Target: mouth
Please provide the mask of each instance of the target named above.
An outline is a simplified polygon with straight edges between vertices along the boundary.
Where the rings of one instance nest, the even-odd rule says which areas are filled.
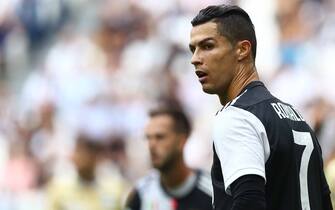
[[[156,161],[154,160],[158,161],[156,160],[159,159],[159,155],[158,157],[157,153],[151,152],[150,155],[152,161]]]
[[[204,82],[205,84],[208,74],[201,70],[196,70],[196,72],[195,72],[199,79],[199,82],[203,84]]]

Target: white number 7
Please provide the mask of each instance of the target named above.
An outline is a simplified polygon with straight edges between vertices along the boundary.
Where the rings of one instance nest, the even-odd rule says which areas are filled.
[[[312,138],[309,132],[302,132],[294,131],[293,129],[293,133],[294,141],[296,144],[306,146],[303,152],[301,160],[300,171],[299,175],[300,181],[300,186],[301,202],[302,210],[310,210],[310,206],[308,188],[308,167],[310,158],[314,147],[313,143]]]

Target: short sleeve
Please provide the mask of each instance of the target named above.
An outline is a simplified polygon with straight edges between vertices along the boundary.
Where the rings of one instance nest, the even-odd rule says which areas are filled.
[[[265,164],[270,154],[270,149],[268,140],[264,125],[262,123],[257,117],[250,112],[233,106],[230,106],[218,113],[214,122],[213,135],[214,144],[216,152],[220,161],[225,185],[225,189],[228,194],[230,194],[229,186],[238,178],[245,175],[260,175],[266,182],[265,168]]]

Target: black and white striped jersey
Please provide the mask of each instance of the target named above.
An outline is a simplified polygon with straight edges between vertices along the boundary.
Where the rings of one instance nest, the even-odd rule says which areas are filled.
[[[170,190],[165,189],[161,184],[160,180],[160,176],[158,172],[154,171],[147,176],[141,179],[137,184],[132,194],[128,199],[126,206],[126,210],[212,210],[212,189],[210,175],[200,170],[196,170],[194,174],[188,178],[186,182],[180,187],[178,189]]]
[[[266,206],[267,210],[323,210],[322,197],[330,192],[323,171],[323,163],[321,155],[321,150],[314,133],[296,109],[290,105],[281,101],[270,94],[262,82],[256,81],[246,86],[240,95],[220,110],[215,117],[213,130],[214,150],[214,157],[212,169],[212,181],[214,192],[214,210],[231,210],[232,198],[230,194],[230,185],[241,176],[252,174],[262,176],[265,180]]]

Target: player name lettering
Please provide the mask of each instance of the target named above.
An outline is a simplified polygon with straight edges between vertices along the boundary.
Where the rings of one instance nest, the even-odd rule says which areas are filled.
[[[295,121],[305,121],[302,116],[301,116],[299,112],[292,107],[278,102],[279,103],[271,103],[272,106],[279,117],[281,119],[289,119]]]

